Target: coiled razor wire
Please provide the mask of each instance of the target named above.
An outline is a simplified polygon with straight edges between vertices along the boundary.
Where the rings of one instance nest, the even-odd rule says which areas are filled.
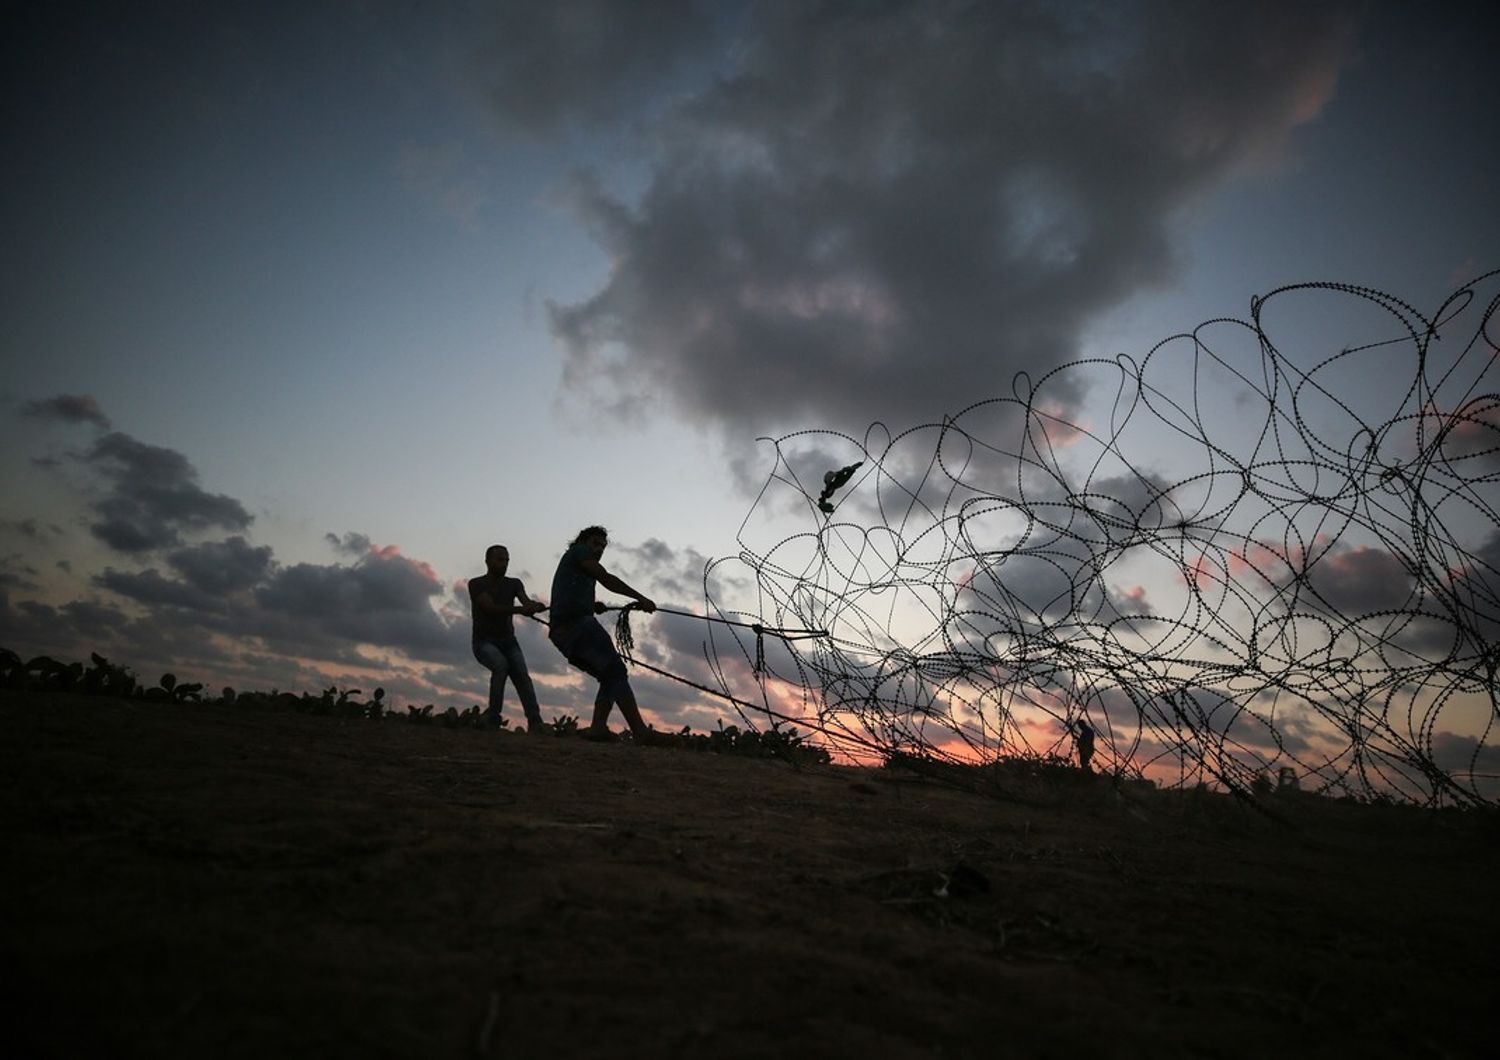
[[[1333,282],[1286,286],[1252,302],[1250,321],[1218,319],[1161,342],[1141,358],[1079,360],[941,420],[892,435],[877,422],[859,439],[836,431],[806,430],[770,440],[775,462],[739,533],[740,556],[711,563],[704,577],[708,610],[762,627],[828,631],[827,638],[750,641],[733,626],[710,627],[705,656],[724,690],[752,669],[770,718],[795,717],[857,756],[911,754],[959,763],[1067,757],[1074,723],[1086,718],[1099,733],[1095,765],[1119,776],[1245,792],[1274,779],[1326,794],[1442,805],[1495,804],[1500,797],[1496,672],[1500,664],[1500,386],[1497,381],[1497,270],[1460,287],[1431,318],[1383,292]],[[755,604],[736,613],[717,600],[733,584],[750,585]],[[1335,347],[1326,335],[1344,326],[1360,341]],[[1307,334],[1278,344],[1275,334],[1301,326]],[[790,515],[803,528],[777,539]]]

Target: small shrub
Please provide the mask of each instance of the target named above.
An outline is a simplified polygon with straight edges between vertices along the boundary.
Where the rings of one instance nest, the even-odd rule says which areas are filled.
[[[24,663],[16,653],[8,649],[0,648],[0,682],[9,687],[19,687],[24,683],[25,675]]]

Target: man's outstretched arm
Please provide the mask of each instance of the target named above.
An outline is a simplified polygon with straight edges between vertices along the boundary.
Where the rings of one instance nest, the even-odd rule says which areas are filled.
[[[640,609],[646,612],[653,612],[656,608],[654,601],[633,588],[621,579],[607,571],[597,560],[588,558],[580,560],[581,567],[596,580],[598,584],[613,592],[633,598],[640,605]]]
[[[546,609],[547,605],[538,600],[534,600],[527,595],[523,584],[517,582],[516,595],[521,605],[514,609],[515,613],[530,616]]]
[[[496,602],[489,593],[481,593],[474,598],[475,604],[486,613],[495,616],[530,615],[545,609],[545,605],[528,598],[523,589],[518,589],[517,596],[521,602],[514,606],[502,605]]]

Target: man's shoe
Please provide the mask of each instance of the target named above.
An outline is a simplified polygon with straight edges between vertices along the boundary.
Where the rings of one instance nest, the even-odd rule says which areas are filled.
[[[606,727],[598,727],[590,726],[579,731],[581,738],[593,742],[613,742],[617,740],[617,736]]]
[[[554,735],[553,727],[545,722],[538,721],[528,723],[527,731],[528,735],[536,736],[549,735]]]

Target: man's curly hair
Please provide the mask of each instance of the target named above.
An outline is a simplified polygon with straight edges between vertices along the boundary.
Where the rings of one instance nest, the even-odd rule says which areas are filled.
[[[605,527],[597,525],[593,525],[580,530],[575,537],[569,544],[574,545],[582,542],[588,537],[598,534],[608,538],[608,532]]]

